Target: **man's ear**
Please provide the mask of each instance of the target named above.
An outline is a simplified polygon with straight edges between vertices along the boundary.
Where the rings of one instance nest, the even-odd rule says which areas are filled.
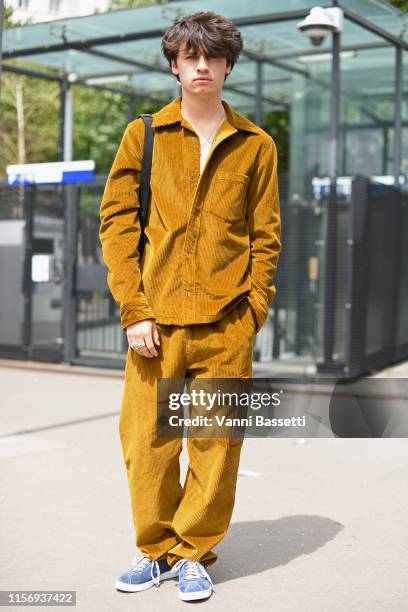
[[[172,59],[171,62],[171,67],[172,73],[176,75],[178,74],[178,70],[176,61]]]

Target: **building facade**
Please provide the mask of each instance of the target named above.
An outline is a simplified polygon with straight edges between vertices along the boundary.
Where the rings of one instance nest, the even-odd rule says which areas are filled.
[[[13,19],[17,22],[24,22],[37,23],[66,18],[83,16],[106,11],[110,0],[88,0],[86,3],[81,0],[8,0],[7,4],[13,8]]]

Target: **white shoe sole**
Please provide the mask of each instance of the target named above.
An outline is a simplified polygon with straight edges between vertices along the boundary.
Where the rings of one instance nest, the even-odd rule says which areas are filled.
[[[210,588],[209,589],[201,591],[193,592],[181,593],[183,592],[179,591],[179,596],[181,600],[185,601],[189,601],[202,599],[207,598],[212,594],[213,590],[214,589]]]
[[[120,579],[117,579],[115,583],[115,588],[120,591],[131,592],[137,592],[145,590],[155,585],[154,581],[152,580],[146,582],[141,584],[134,584],[122,582]],[[177,576],[176,574],[169,571],[160,574],[160,582],[167,579],[176,578]]]

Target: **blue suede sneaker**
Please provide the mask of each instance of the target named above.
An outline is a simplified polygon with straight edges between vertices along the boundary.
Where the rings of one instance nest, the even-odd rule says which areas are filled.
[[[214,584],[204,567],[200,562],[186,558],[182,558],[174,564],[171,570],[172,574],[178,572],[179,582],[178,586],[180,599],[184,601],[189,601],[207,598],[212,594]]]
[[[157,561],[153,561],[141,554],[137,554],[131,561],[131,569],[125,572],[116,580],[115,585],[117,590],[129,592],[138,592],[149,588],[154,585],[159,586],[160,581],[175,577],[174,573],[171,572],[171,568],[165,559]]]

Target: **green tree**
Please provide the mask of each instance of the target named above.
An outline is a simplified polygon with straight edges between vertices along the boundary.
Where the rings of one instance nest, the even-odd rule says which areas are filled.
[[[3,29],[8,29],[6,28],[12,27],[11,19],[13,12],[13,11],[12,7],[11,7],[6,4],[4,6],[3,25]]]
[[[408,0],[390,0],[390,2],[389,3],[399,9],[404,12],[408,12]]]
[[[5,3],[4,6],[3,25],[3,29],[6,29],[18,26],[19,25],[24,25],[32,23],[32,19],[28,17],[25,21],[17,20],[13,17],[13,7]]]
[[[57,155],[58,129],[58,100],[59,88],[52,83],[37,79],[20,75],[3,70],[1,77],[1,98],[0,102],[2,111],[0,117],[0,176],[3,180],[5,176],[5,168],[7,164],[55,160]],[[4,29],[26,24],[30,21],[18,22],[13,18],[13,9],[5,4],[4,19]],[[30,68],[30,64],[24,62],[24,66]],[[19,65],[19,62],[13,61],[12,64]]]
[[[0,165],[3,170],[7,164],[47,161],[54,161],[57,157],[58,130],[59,88],[48,82],[7,72],[2,72],[0,132]]]
[[[75,120],[74,125],[74,150],[76,159],[94,159],[97,173],[107,173],[111,166],[125,128],[127,123],[128,103],[128,98],[120,93],[103,92],[90,88],[77,86],[74,91]],[[135,104],[134,114],[156,112],[165,103],[155,103],[139,98]]]

